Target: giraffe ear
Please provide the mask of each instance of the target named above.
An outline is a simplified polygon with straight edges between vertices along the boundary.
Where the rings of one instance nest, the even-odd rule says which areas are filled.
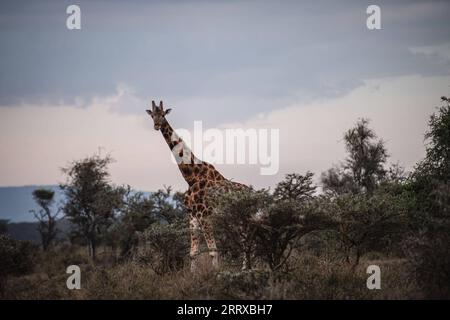
[[[152,111],[150,110],[146,110],[147,113],[151,116],[152,116]]]
[[[165,111],[165,115],[169,114],[172,109],[170,108],[166,110]]]

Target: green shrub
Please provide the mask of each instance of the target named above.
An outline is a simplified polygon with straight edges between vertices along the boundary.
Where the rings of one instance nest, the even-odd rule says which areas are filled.
[[[29,242],[14,240],[3,234],[0,234],[0,294],[3,294],[8,277],[22,275],[30,272],[33,270],[34,260],[34,252],[38,249]]]
[[[158,274],[162,274],[182,268],[188,252],[189,237],[188,236],[187,222],[183,219],[177,219],[174,223],[166,224],[154,223],[142,233],[139,234],[139,249],[136,255],[138,261],[149,264],[154,271]]]

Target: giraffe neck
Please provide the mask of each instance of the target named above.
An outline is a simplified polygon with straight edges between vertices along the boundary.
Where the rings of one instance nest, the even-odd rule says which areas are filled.
[[[170,125],[167,120],[164,120],[160,130],[166,142],[174,156],[184,160],[182,162],[178,162],[178,167],[184,178],[189,185],[192,185],[196,181],[193,174],[194,170],[193,169],[195,165],[200,165],[205,163],[198,159],[188,147],[182,139],[176,133]]]

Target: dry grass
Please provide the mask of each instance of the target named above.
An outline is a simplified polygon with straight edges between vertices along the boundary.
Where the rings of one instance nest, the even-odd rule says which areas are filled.
[[[33,274],[10,279],[7,286],[6,299],[418,299],[422,297],[416,285],[410,278],[407,271],[407,261],[401,259],[377,257],[364,258],[354,273],[345,265],[331,258],[318,257],[307,252],[293,257],[292,268],[291,272],[274,274],[261,270],[254,270],[250,272],[244,272],[228,267],[216,272],[211,269],[208,255],[200,256],[199,272],[193,275],[189,270],[187,262],[184,269],[163,275],[157,275],[147,265],[133,262],[116,263],[111,255],[106,255],[95,264],[91,262],[83,248],[66,248],[55,253],[42,254]],[[64,272],[69,264],[78,264],[82,271],[82,290],[68,290],[65,285],[68,275]],[[382,275],[382,290],[368,290],[366,286],[366,267],[372,264],[380,265]]]

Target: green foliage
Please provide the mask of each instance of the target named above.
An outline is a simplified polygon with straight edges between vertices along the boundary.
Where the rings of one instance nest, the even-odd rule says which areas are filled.
[[[427,232],[417,234],[408,238],[404,244],[406,255],[410,263],[415,280],[420,286],[424,292],[427,298],[437,299],[450,298],[450,292],[450,228],[448,224],[433,229],[433,235]]]
[[[288,266],[288,260],[291,255],[293,249],[298,246],[299,241],[307,234],[328,227],[327,223],[324,215],[320,215],[320,211],[316,211],[313,204],[314,200],[314,194],[316,187],[312,182],[313,174],[308,171],[305,176],[293,173],[286,175],[285,179],[277,184],[272,198],[270,202],[259,221],[257,234],[258,238],[257,249],[257,255],[274,271]]]
[[[304,217],[299,207],[292,202],[283,202],[275,203],[275,202],[270,205],[268,210],[264,213],[258,226],[257,233],[257,254],[263,261],[267,263],[270,269],[274,271],[285,266],[295,244],[306,231],[303,227],[302,221]]]
[[[142,262],[148,263],[157,274],[162,274],[179,269],[184,266],[184,261],[188,251],[189,239],[188,235],[187,222],[185,219],[180,219],[168,224],[154,223],[141,234],[139,234],[140,250],[138,254],[138,259]]]
[[[152,197],[146,197],[141,193],[133,193],[128,196],[121,214],[112,231],[111,234],[113,238],[111,242],[117,241],[121,249],[121,256],[126,258],[130,256],[135,248],[138,244],[138,239],[136,233],[145,231],[148,227],[157,221],[157,218],[155,212],[155,204]]]
[[[168,223],[171,223],[181,218],[185,215],[185,209],[183,204],[184,200],[183,194],[179,193],[172,194],[172,187],[165,187],[164,189],[160,189],[156,192],[151,195],[151,200],[154,202],[155,210],[154,212],[157,218]]]
[[[2,296],[6,285],[7,278],[10,276],[16,276],[25,274],[31,272],[33,268],[33,262],[35,248],[28,242],[14,240],[3,234],[0,234],[0,293]]]
[[[220,192],[216,192],[213,197],[216,204],[216,211],[211,217],[216,234],[219,236],[219,247],[223,255],[228,256],[234,259],[242,258],[242,264],[244,269],[251,269],[256,251],[259,219],[272,200],[267,190],[256,191],[249,189],[244,189],[224,193]]]
[[[66,215],[69,219],[76,227],[75,232],[89,243],[92,258],[95,259],[96,255],[96,248],[98,244],[100,235],[104,233],[113,223],[117,212],[123,205],[123,199],[128,190],[124,188],[112,185],[109,180],[109,174],[107,169],[112,160],[109,156],[103,158],[97,155],[73,162],[69,167],[62,169],[67,176],[67,183],[60,185],[67,199],[64,205],[63,210]]]
[[[373,250],[393,249],[393,244],[401,240],[406,224],[406,216],[411,199],[405,191],[403,170],[399,165],[394,165],[387,169],[385,164],[388,156],[383,141],[378,139],[374,131],[368,127],[368,120],[362,119],[357,122],[355,126],[346,132],[344,138],[346,149],[348,155],[343,165],[335,167],[322,174],[322,182],[327,195],[322,198],[322,205],[323,214],[327,215],[332,219],[337,237],[346,260],[353,269],[357,266],[362,255]]]
[[[382,250],[392,242],[400,238],[406,212],[405,198],[401,196],[397,196],[387,193],[382,190],[377,190],[374,195],[360,194],[346,194],[333,198],[329,198],[329,207],[326,212],[334,222],[336,231],[347,262],[355,268],[363,254],[373,250]]]
[[[322,173],[321,178],[321,183],[322,181],[324,191],[328,193],[335,194],[339,195],[340,194],[352,193],[357,194],[360,190],[356,184],[351,174],[346,171],[342,166],[335,166]]]
[[[288,267],[288,261],[293,249],[297,246],[298,241],[306,234],[330,226],[325,221],[325,216],[316,213],[311,203],[315,187],[312,182],[312,174],[308,172],[305,176],[297,174],[290,174],[281,182],[277,186],[273,195],[264,190],[256,191],[251,189],[239,190],[216,194],[215,201],[218,205],[216,212],[212,217],[216,233],[221,237],[219,246],[225,255],[233,260],[242,259],[243,269],[251,269],[256,260],[262,261],[273,271]]]
[[[347,131],[344,135],[345,146],[348,154],[343,165],[333,168],[322,174],[322,182],[324,186],[324,190],[337,194],[363,192],[372,193],[384,178],[386,174],[385,164],[388,156],[383,140],[377,140],[377,136],[373,130],[369,128],[367,119],[362,119],[357,122],[355,126]]]
[[[294,249],[299,249],[305,237],[312,233],[317,233],[331,228],[331,221],[322,211],[318,210],[319,201],[312,199],[305,202],[283,201],[272,201],[262,216],[258,224],[257,239],[257,256],[268,265],[271,270],[274,271],[281,269],[289,270],[289,259]]]
[[[425,135],[427,141],[426,158],[420,162],[411,177],[409,186],[412,193],[415,197],[415,207],[410,214],[410,221],[411,233],[406,246],[406,253],[410,258],[417,281],[425,291],[428,297],[435,298],[450,297],[450,189],[450,99],[442,97],[443,105],[438,111],[430,117],[429,128]]]
[[[445,105],[439,108],[439,112],[432,115],[429,122],[429,130],[424,134],[427,142],[426,155],[424,160],[420,162],[411,177],[411,185],[413,192],[417,195],[418,201],[419,209],[427,212],[432,216],[442,211],[443,207],[438,205],[440,204],[438,189],[445,188],[441,185],[449,185],[450,177],[450,104],[448,97],[441,97]]]
[[[384,145],[384,141],[380,140],[375,141],[377,137],[373,130],[368,127],[368,119],[362,119],[356,123],[355,127],[347,131],[344,137],[346,148],[349,155],[346,161],[345,168],[350,171],[357,186],[370,193],[374,190],[377,184],[385,175],[384,165],[387,158],[387,152]]]
[[[152,269],[158,274],[162,274],[180,269],[184,265],[184,261],[188,250],[189,241],[186,215],[182,203],[183,197],[176,192],[173,196],[170,186],[169,188],[161,189],[146,198],[139,194],[135,195],[128,199],[126,209],[121,218],[121,224],[124,229],[122,232],[122,250],[128,248],[130,253],[137,251],[137,259],[150,265]],[[126,243],[132,238],[132,244]]]
[[[309,200],[312,198],[316,188],[313,184],[312,178],[314,174],[308,171],[304,176],[296,173],[287,174],[284,180],[278,183],[274,191],[274,196],[276,200],[289,200],[301,202],[304,201]]]
[[[450,175],[450,98],[442,97],[444,105],[439,108],[438,112],[432,115],[429,122],[429,129],[425,136],[428,142],[425,161],[423,163],[425,169],[431,170],[430,174],[439,177],[443,180],[449,181]]]

